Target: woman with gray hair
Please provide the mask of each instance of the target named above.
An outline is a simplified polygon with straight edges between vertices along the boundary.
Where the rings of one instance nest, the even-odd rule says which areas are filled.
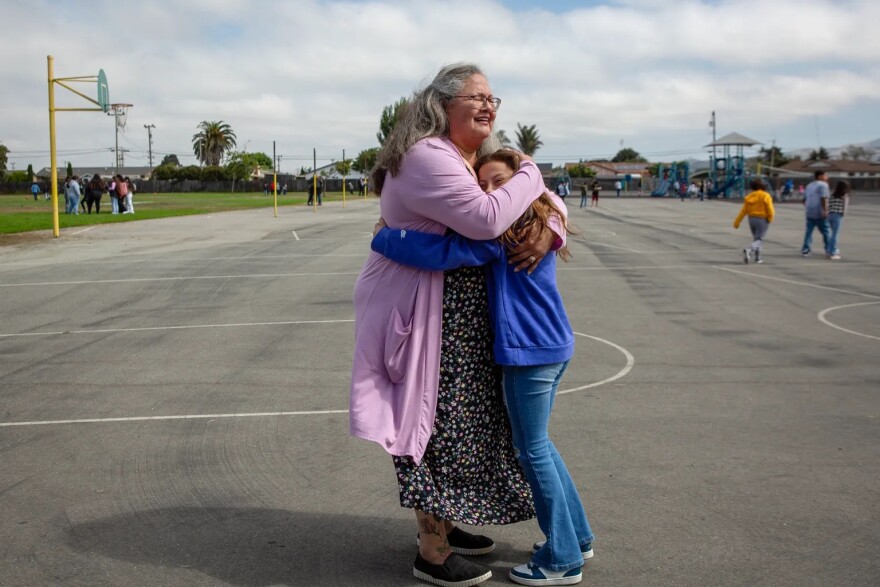
[[[509,423],[501,398],[500,374],[493,357],[485,278],[482,268],[471,266],[441,273],[405,267],[371,251],[354,288],[355,341],[350,402],[350,433],[381,444],[393,457],[402,507],[414,508],[418,526],[419,549],[412,573],[431,584],[455,587],[473,586],[492,577],[489,569],[460,556],[486,554],[496,547],[489,537],[467,533],[452,521],[474,525],[506,524],[534,517],[531,492],[513,450]],[[487,79],[475,64],[445,65],[428,86],[414,94],[378,156],[369,184],[380,196],[381,216],[390,227],[442,234],[449,229],[471,239],[494,239],[503,233],[545,189],[536,164],[526,159],[506,185],[487,194],[482,191],[471,168],[479,155],[499,147],[492,130],[500,100],[493,95]],[[550,229],[534,235],[511,252],[510,259],[521,269],[530,270],[551,250],[564,242]]]

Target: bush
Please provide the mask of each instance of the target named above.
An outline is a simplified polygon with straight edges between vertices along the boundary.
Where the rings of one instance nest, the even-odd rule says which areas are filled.
[[[164,164],[155,168],[151,176],[151,179],[162,180],[173,180],[177,179],[177,166],[170,164]]]
[[[3,178],[5,182],[12,183],[25,183],[29,181],[27,175],[27,171],[17,170],[15,171],[7,172]]]
[[[230,179],[230,174],[226,168],[218,166],[208,166],[201,169],[200,177],[198,179],[205,181],[222,181]]]

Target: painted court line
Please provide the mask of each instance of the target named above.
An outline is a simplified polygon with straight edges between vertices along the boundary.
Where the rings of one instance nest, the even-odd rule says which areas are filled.
[[[33,426],[131,422],[173,420],[240,418],[325,415],[338,414],[347,414],[350,410],[315,410],[311,411],[289,411],[246,413],[177,415],[94,418],[39,421],[0,422],[0,428]],[[616,374],[601,381],[574,388],[558,391],[557,396],[600,386],[614,381],[623,377],[631,371],[634,365],[634,356],[623,347],[612,342],[595,336],[574,332],[575,335],[592,339],[611,346],[621,352],[626,358],[626,365]],[[337,322],[353,322],[353,320],[341,320]]]
[[[592,339],[599,342],[606,344],[620,351],[626,358],[626,365],[616,374],[601,381],[592,383],[574,388],[558,391],[556,395],[561,395],[596,387],[612,382],[625,376],[632,370],[635,362],[633,355],[625,348],[610,341],[594,336],[577,332],[574,332],[575,335]]]
[[[871,294],[838,288],[800,281],[759,274],[713,265],[713,268],[741,275],[791,284],[795,285],[820,289],[864,297],[875,299],[880,299],[880,295]]]
[[[594,267],[561,267],[557,266],[557,271],[601,271],[624,270],[653,270],[658,269],[662,270],[673,269],[701,269],[707,265],[694,263],[687,265],[666,265],[644,266],[633,266],[625,265]]]
[[[875,336],[852,330],[841,327],[831,322],[826,318],[827,314],[837,310],[868,305],[880,304],[880,301],[873,301],[869,302],[865,302],[842,305],[825,309],[818,313],[817,317],[819,321],[831,327],[847,333],[875,340],[880,340],[880,337]]]
[[[98,224],[84,229],[82,230],[70,233],[72,235],[76,235],[81,234],[90,230],[97,228]]]
[[[165,420],[184,420],[209,419],[264,417],[293,416],[308,415],[347,414],[349,410],[323,410],[317,411],[273,412],[251,413],[209,414],[131,417],[99,418],[21,422],[10,422],[0,423],[0,427],[32,426],[49,425],[124,422],[152,421]]]
[[[152,282],[171,281],[228,279],[257,278],[299,277],[326,276],[359,275],[359,271],[351,272],[320,272],[298,273],[254,274],[222,275],[177,277],[134,278],[126,279],[94,280],[51,282],[34,282],[14,284],[0,284],[0,287],[21,287],[44,286],[79,285],[121,283]]]
[[[300,239],[295,230],[292,230],[292,233],[295,239],[295,240],[299,241]]]
[[[611,248],[625,251],[641,255],[642,251],[625,247],[583,239],[581,242],[588,245],[593,246],[598,246]]]
[[[199,263],[211,261],[234,260],[252,260],[256,261],[269,260],[283,260],[304,258],[343,257],[341,258],[356,257],[365,258],[370,251],[366,250],[361,253],[298,253],[286,255],[250,255],[228,256],[196,257],[173,257],[173,262],[194,262]],[[98,264],[102,265],[111,264],[130,265],[134,263],[159,263],[166,264],[170,261],[168,257],[157,256],[152,253],[150,257],[142,258],[149,254],[135,253],[123,259],[92,259],[74,260],[64,263],[69,265]],[[27,267],[40,267],[52,264],[42,260],[38,262],[13,260],[9,261],[3,260],[4,265],[17,265]]]
[[[193,325],[125,328],[105,329],[93,329],[24,333],[16,333],[0,334],[0,338],[44,336],[61,335],[75,335],[130,332],[198,329],[240,327],[269,326],[321,324],[352,323],[354,319],[343,319],[339,320],[282,321],[266,322],[209,324]]]

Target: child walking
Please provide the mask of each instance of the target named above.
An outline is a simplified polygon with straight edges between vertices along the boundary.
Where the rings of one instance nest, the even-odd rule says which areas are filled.
[[[840,260],[841,258],[838,243],[840,229],[842,224],[843,218],[847,210],[850,196],[850,187],[847,181],[842,180],[837,182],[828,202],[828,221],[831,233],[829,247],[831,251],[830,260]]]
[[[555,254],[545,258],[530,275],[520,274],[507,260],[507,249],[519,243],[534,226],[545,227],[558,218],[566,233],[565,204],[545,193],[496,241],[473,241],[458,235],[440,235],[382,228],[372,240],[372,249],[394,261],[426,270],[445,270],[465,266],[486,265],[491,322],[494,326],[494,354],[503,371],[503,391],[518,457],[533,492],[538,523],[547,540],[535,543],[530,562],[510,570],[511,581],[525,585],[572,585],[581,582],[584,560],[593,556],[591,546],[593,535],[579,495],[562,459],[548,435],[549,418],[558,386],[573,353],[574,337],[557,287]],[[519,168],[519,155],[503,150],[480,158],[474,166],[484,191],[493,191],[506,182]],[[564,246],[555,252],[565,261],[571,255]]]
[[[743,263],[748,264],[753,258],[756,263],[763,263],[762,244],[767,232],[768,228],[774,217],[774,210],[772,198],[766,190],[763,181],[755,178],[750,184],[751,192],[745,197],[743,205],[733,224],[734,228],[738,229],[743,218],[747,216],[753,239],[751,246],[743,249]]]

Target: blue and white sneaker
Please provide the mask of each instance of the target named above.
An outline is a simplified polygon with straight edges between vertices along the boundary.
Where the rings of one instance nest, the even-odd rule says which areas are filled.
[[[591,547],[591,543],[588,543],[581,548],[583,557],[585,561],[588,559],[593,557],[593,551]],[[533,553],[535,553],[543,547],[546,541],[540,541],[533,544]]]
[[[512,569],[509,574],[509,578],[514,582],[523,585],[555,586],[564,585],[573,585],[581,582],[583,577],[581,568],[576,568],[565,571],[553,571],[537,566],[530,562],[524,565],[518,566]]]

